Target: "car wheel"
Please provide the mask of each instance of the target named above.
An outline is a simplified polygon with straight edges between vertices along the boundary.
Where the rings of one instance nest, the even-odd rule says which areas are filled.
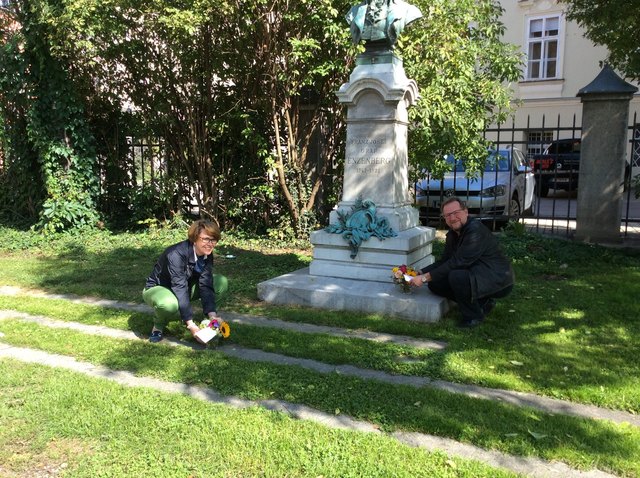
[[[520,218],[521,213],[520,204],[518,200],[517,196],[513,196],[510,201],[509,206],[509,220],[514,221],[518,221]]]
[[[537,187],[537,191],[539,194],[539,196],[544,198],[548,197],[549,191],[550,187],[549,189],[549,185],[544,183]]]
[[[623,189],[626,192],[629,188],[631,181],[631,169],[629,163],[627,163],[625,167]]]

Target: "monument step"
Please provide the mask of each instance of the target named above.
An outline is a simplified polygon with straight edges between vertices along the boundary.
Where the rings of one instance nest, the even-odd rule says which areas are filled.
[[[425,287],[416,289],[409,293],[404,293],[393,283],[389,274],[388,282],[380,282],[311,275],[308,267],[262,282],[257,285],[258,297],[269,303],[287,305],[298,305],[331,310],[349,310],[367,313],[377,313],[419,322],[438,322],[449,309],[449,305],[446,299],[434,295]]]
[[[370,281],[374,283],[380,283],[387,287],[391,287],[392,267],[385,264],[377,264],[371,263],[367,264],[342,261],[337,261],[314,259],[309,267],[309,274],[312,276],[321,276],[331,278],[351,279],[357,282],[364,281]],[[428,256],[416,262],[412,262],[409,258],[405,258],[396,262],[397,265],[406,264],[418,271],[419,270],[429,265],[432,261]]]

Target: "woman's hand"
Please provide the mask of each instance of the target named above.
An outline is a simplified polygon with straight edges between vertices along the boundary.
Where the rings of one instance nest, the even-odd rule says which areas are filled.
[[[222,318],[215,312],[211,312],[208,314],[208,318],[211,320],[216,320],[219,322],[221,322]]]
[[[188,329],[192,335],[198,342],[203,343],[196,335],[199,332],[200,328],[191,320],[186,323],[187,330]]]

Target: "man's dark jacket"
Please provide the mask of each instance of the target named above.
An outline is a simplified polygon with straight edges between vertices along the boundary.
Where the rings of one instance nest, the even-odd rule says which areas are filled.
[[[471,279],[472,301],[489,296],[509,286],[514,284],[514,274],[509,260],[503,253],[497,240],[488,228],[478,220],[470,218],[458,233],[450,229],[446,236],[445,250],[442,258],[422,269],[422,273],[429,272],[433,281],[447,281],[449,273],[456,269],[466,269],[470,271]]]
[[[213,263],[213,253],[206,258],[204,270],[200,274],[195,271],[196,261],[194,251],[194,245],[188,239],[169,247],[161,254],[146,282],[145,289],[159,285],[171,290],[178,300],[180,316],[184,323],[192,319],[193,313],[190,302],[192,286],[197,285],[202,304],[203,312],[206,316],[210,312],[216,312],[215,296],[213,285],[212,269]]]

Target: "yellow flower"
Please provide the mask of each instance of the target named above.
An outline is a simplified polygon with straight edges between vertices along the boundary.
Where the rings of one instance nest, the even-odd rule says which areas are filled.
[[[230,335],[230,328],[228,323],[224,321],[220,324],[219,331],[223,338],[228,338]]]

